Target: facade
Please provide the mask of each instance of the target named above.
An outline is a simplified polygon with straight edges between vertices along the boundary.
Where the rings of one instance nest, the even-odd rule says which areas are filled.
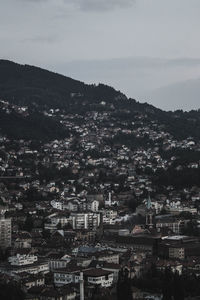
[[[163,228],[168,228],[174,232],[175,234],[179,234],[181,233],[185,223],[183,220],[173,220],[170,218],[166,219],[160,220],[156,223],[156,227],[158,231],[162,229]]]
[[[161,257],[172,259],[176,259],[183,260],[190,257],[196,257],[200,255],[200,243],[197,237],[193,237],[183,236],[179,235],[181,236],[171,236],[166,238],[160,243],[158,251],[158,255]]]
[[[51,203],[52,207],[59,210],[63,210],[63,202],[54,200],[52,200]]]
[[[9,263],[14,266],[20,266],[32,264],[36,262],[37,262],[38,259],[37,256],[31,255],[23,255],[17,254],[16,256],[12,256],[8,258]]]
[[[41,261],[37,261],[34,263],[26,265],[22,265],[18,266],[14,265],[4,265],[0,266],[0,272],[3,272],[4,274],[11,275],[11,276],[25,272],[29,274],[36,274],[40,273],[45,274],[49,272],[49,265],[47,261],[43,260]]]
[[[17,237],[14,242],[14,248],[31,248],[32,238],[30,234],[31,233],[25,232],[21,232],[21,233],[17,235]]]
[[[116,221],[114,220],[116,219],[118,214],[117,211],[112,210],[108,209],[104,210],[103,209],[102,215],[103,213],[103,223],[106,224],[111,224],[111,225],[115,224]]]
[[[98,212],[99,208],[99,201],[95,200],[92,201],[88,203],[87,204],[87,208],[89,211]]]
[[[183,246],[175,246],[173,247],[169,247],[169,258],[176,259],[184,259],[185,257],[185,250]]]
[[[87,203],[84,199],[82,200],[78,198],[71,198],[69,199],[64,201],[52,200],[51,203],[52,207],[59,210],[68,210],[72,212],[75,212],[79,211],[83,212],[84,211],[88,211],[97,212],[99,208],[99,201],[94,199],[92,199],[88,202]]]
[[[50,270],[53,270],[62,268],[66,268],[66,267],[70,260],[70,258],[66,259],[68,258],[62,258],[60,259],[51,259],[49,262],[49,266]]]
[[[85,280],[89,283],[96,285],[100,285],[102,287],[108,287],[112,286],[113,282],[113,277],[114,279],[113,272],[98,268],[96,269],[90,269],[86,270],[83,272]]]
[[[77,270],[77,268],[73,270],[69,270],[68,268],[61,268],[63,269],[55,270],[54,271],[54,282],[55,286],[61,286],[72,283],[79,283],[80,279],[80,275],[79,268]]]
[[[71,216],[71,222],[73,229],[88,229],[93,230],[91,229],[96,229],[99,227],[100,223],[100,214],[96,213],[72,213]]]
[[[151,255],[155,253],[158,241],[159,238],[155,237],[151,237],[143,235],[138,235],[134,236],[128,235],[130,236],[118,236],[116,240],[117,244],[125,246],[130,248],[135,251],[139,251],[147,253]]]
[[[11,218],[5,218],[4,216],[0,218],[0,247],[5,248],[10,247],[11,245]]]
[[[98,255],[96,255],[96,259],[99,261],[106,261],[107,263],[118,264],[119,264],[119,254],[117,253],[108,253],[104,252],[106,253],[101,253]]]
[[[106,263],[103,267],[103,269],[109,271],[113,273],[113,282],[116,283],[117,283],[119,275],[119,270],[120,272],[121,266],[118,264]]]
[[[113,272],[99,268],[95,269],[96,268],[90,268],[82,271],[83,273],[84,281],[94,285],[99,285],[102,287],[108,287],[112,286],[114,277]],[[57,286],[61,286],[72,283],[79,283],[80,281],[80,271],[78,270],[73,270],[75,271],[65,269],[62,269],[54,271],[54,284]]]
[[[43,275],[33,275],[26,278],[22,278],[21,283],[24,286],[28,289],[32,288],[33,287],[37,287],[46,285],[45,284],[45,279]]]
[[[93,242],[95,240],[96,236],[96,231],[94,230],[80,229],[82,230],[76,230],[76,236],[78,241],[87,242]]]

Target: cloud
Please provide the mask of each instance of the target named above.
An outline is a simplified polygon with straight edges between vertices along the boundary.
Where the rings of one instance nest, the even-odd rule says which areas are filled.
[[[124,8],[132,6],[134,2],[134,0],[74,0],[71,2],[74,2],[81,10],[88,11],[102,11],[111,10],[117,8]]]
[[[49,35],[47,36],[37,36],[30,38],[26,38],[21,41],[23,42],[27,42],[40,43],[44,43],[51,44],[56,42],[60,39],[58,39],[58,36],[54,35]]]
[[[184,68],[195,67],[199,68],[200,64],[200,58],[179,58],[169,59],[161,58],[153,57],[155,58],[149,57],[136,57],[131,57],[121,58],[94,60],[81,60],[69,62],[67,66],[75,68],[80,68],[84,70],[89,68],[91,70],[123,70],[121,69],[130,70],[128,69],[134,70],[138,70],[146,69],[144,70],[152,69],[156,71],[165,69],[164,70],[176,68]]]
[[[126,8],[131,6],[134,4],[135,0],[60,0],[59,3],[61,4],[73,6],[78,9],[82,10],[83,11],[95,11],[99,12],[104,11],[109,11],[118,8]],[[43,2],[50,2],[53,4],[57,4],[58,2],[58,0],[23,0],[21,1],[29,2],[37,4]]]

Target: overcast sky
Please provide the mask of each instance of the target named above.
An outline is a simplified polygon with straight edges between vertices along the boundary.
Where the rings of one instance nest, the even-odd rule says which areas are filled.
[[[182,102],[180,92],[181,87],[186,82],[188,87],[193,80],[200,79],[200,0],[194,0],[1,0],[0,11],[0,57],[13,60],[17,62],[40,66],[86,82],[101,82],[112,85],[129,96],[142,102],[147,101],[165,109],[181,108],[185,109],[200,108],[200,102],[198,98],[200,90],[195,84],[194,99],[190,99],[186,104]],[[166,97],[162,97],[162,92],[158,95],[157,91],[164,91],[173,86],[175,100],[168,103]]]

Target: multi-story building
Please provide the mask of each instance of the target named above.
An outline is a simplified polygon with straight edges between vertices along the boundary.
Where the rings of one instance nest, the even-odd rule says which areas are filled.
[[[117,211],[113,210],[112,210],[106,209],[108,210],[104,210],[102,211],[103,215],[103,223],[110,224],[115,224],[116,221],[114,220],[116,219],[118,214]]]
[[[71,222],[73,229],[96,229],[99,227],[100,223],[100,214],[96,213],[72,213],[70,217],[71,218]]]
[[[169,258],[178,259],[184,259],[185,257],[185,250],[183,246],[179,245],[180,246],[173,246],[169,247]]]
[[[88,204],[87,202],[87,209],[94,212],[98,212],[99,208],[99,201],[95,200],[92,201],[91,200]]]
[[[199,256],[200,254],[199,249],[200,251],[200,243],[197,237],[193,237],[183,236],[179,235],[181,236],[171,236],[163,239],[158,248],[158,254],[160,257],[172,259],[177,259],[182,260],[188,258],[188,257]]]
[[[5,248],[10,247],[11,245],[11,218],[6,218],[3,216],[1,217],[0,218],[0,247]]]
[[[162,229],[163,228],[167,228],[171,230],[176,234],[180,234],[185,225],[185,221],[180,219],[174,219],[174,218],[170,216],[164,215],[162,218],[158,219],[157,223],[156,221],[156,227],[158,231]]]

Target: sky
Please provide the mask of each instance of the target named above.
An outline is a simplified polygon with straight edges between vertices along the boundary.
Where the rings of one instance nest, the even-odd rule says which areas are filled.
[[[199,37],[200,29],[200,0],[195,0],[1,0],[0,13],[0,58],[12,60],[19,63],[35,65],[90,83],[97,83],[101,82],[110,85],[124,93],[129,97],[134,98],[141,102],[148,102],[160,108],[168,110],[181,109],[187,110],[200,108],[200,41]]]

